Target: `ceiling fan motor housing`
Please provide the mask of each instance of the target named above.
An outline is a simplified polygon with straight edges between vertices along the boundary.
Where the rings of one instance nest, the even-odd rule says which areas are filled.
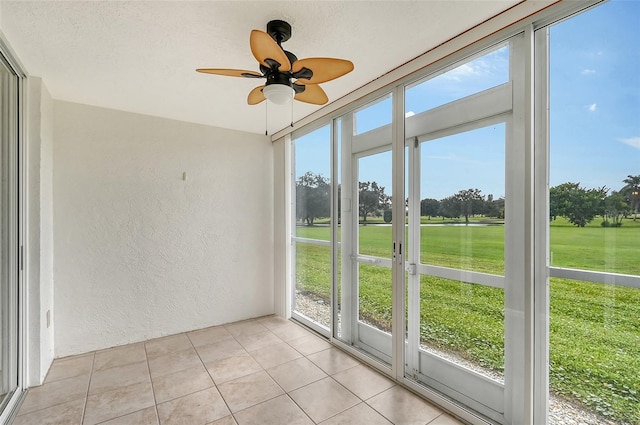
[[[291,78],[290,80],[291,75],[289,73],[269,70],[266,74],[267,82],[266,80],[266,85],[277,84],[291,86]]]
[[[267,33],[279,44],[286,41],[290,39],[291,35],[291,25],[284,21],[280,20],[271,20],[267,25]]]

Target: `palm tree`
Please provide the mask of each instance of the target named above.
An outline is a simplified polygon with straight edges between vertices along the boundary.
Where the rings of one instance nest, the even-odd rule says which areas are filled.
[[[640,175],[633,176],[628,174],[628,177],[622,181],[627,184],[623,190],[627,192],[629,197],[631,206],[634,213],[634,220],[635,222],[638,210],[638,206],[640,194]]]

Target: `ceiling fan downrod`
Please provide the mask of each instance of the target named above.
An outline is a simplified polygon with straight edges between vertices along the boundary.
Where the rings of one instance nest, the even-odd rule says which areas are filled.
[[[267,32],[277,43],[281,48],[281,43],[285,42],[290,39],[291,35],[291,25],[285,21],[279,20],[273,20],[267,23]]]

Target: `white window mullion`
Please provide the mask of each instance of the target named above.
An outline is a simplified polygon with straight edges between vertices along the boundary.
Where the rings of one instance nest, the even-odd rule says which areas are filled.
[[[533,235],[532,211],[533,201],[532,180],[532,166],[531,107],[532,97],[528,90],[531,82],[531,73],[528,68],[532,65],[530,40],[532,35],[526,33],[515,37],[511,41],[510,73],[513,84],[513,111],[511,119],[507,120],[505,156],[506,161],[505,238],[505,424],[532,424],[531,406],[532,394],[531,378],[533,374],[532,346],[529,342],[532,338],[532,310],[529,305],[532,301]]]
[[[406,268],[408,273],[408,289],[407,350],[406,357],[407,369],[406,374],[415,378],[419,370],[420,326],[420,279],[421,275],[418,270],[420,263],[421,228],[420,223],[421,218],[420,173],[420,144],[417,138],[407,141],[409,150],[408,162],[409,176],[409,195],[409,240],[407,241],[408,253]]]
[[[392,192],[393,200],[392,210],[393,222],[393,242],[395,245],[394,258],[392,307],[392,347],[393,351],[392,360],[392,372],[395,378],[400,380],[404,378],[405,350],[405,332],[406,328],[405,317],[405,272],[404,268],[406,251],[405,230],[405,117],[404,86],[397,86],[393,92],[393,118],[392,122],[393,142],[393,188]]]
[[[354,325],[352,319],[354,315],[353,304],[354,293],[353,288],[357,279],[355,264],[352,260],[352,256],[357,254],[355,250],[357,238],[357,225],[354,230],[353,215],[356,201],[353,197],[353,175],[355,171],[353,167],[355,162],[352,158],[352,141],[354,126],[353,114],[346,114],[341,120],[341,209],[340,213],[341,233],[341,272],[340,329],[340,340],[350,343],[353,339],[353,329]],[[334,306],[334,315],[337,315],[337,306]],[[338,334],[334,333],[331,337],[336,338]]]
[[[534,71],[535,97],[534,147],[535,155],[534,159],[535,175],[534,236],[536,249],[534,253],[535,262],[534,275],[535,316],[534,329],[534,383],[533,418],[534,423],[548,424],[549,398],[549,377],[548,373],[549,351],[549,228],[549,123],[549,32],[548,27],[535,32],[534,51],[535,67]]]

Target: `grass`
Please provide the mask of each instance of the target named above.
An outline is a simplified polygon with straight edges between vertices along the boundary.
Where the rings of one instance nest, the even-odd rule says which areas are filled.
[[[621,424],[640,425],[640,289],[553,278],[550,282],[550,383],[553,393],[580,402],[590,409]],[[424,342],[442,349],[456,351],[459,355],[487,368],[502,372],[504,367],[504,299],[503,290],[427,276],[421,276],[421,338]],[[557,266],[640,275],[640,221],[625,220],[622,228],[602,228],[597,219],[587,227],[578,228],[561,219],[552,222],[550,232],[553,265]],[[504,273],[504,228],[500,226],[422,226],[421,231],[421,259],[422,263],[500,274]],[[360,316],[386,330],[391,328],[391,299],[390,270],[361,264],[360,273]],[[330,296],[330,248],[298,243],[297,248],[297,288],[314,294],[328,301]],[[391,228],[387,226],[360,226],[360,253],[390,258]],[[298,227],[297,236],[329,241],[329,227]]]

